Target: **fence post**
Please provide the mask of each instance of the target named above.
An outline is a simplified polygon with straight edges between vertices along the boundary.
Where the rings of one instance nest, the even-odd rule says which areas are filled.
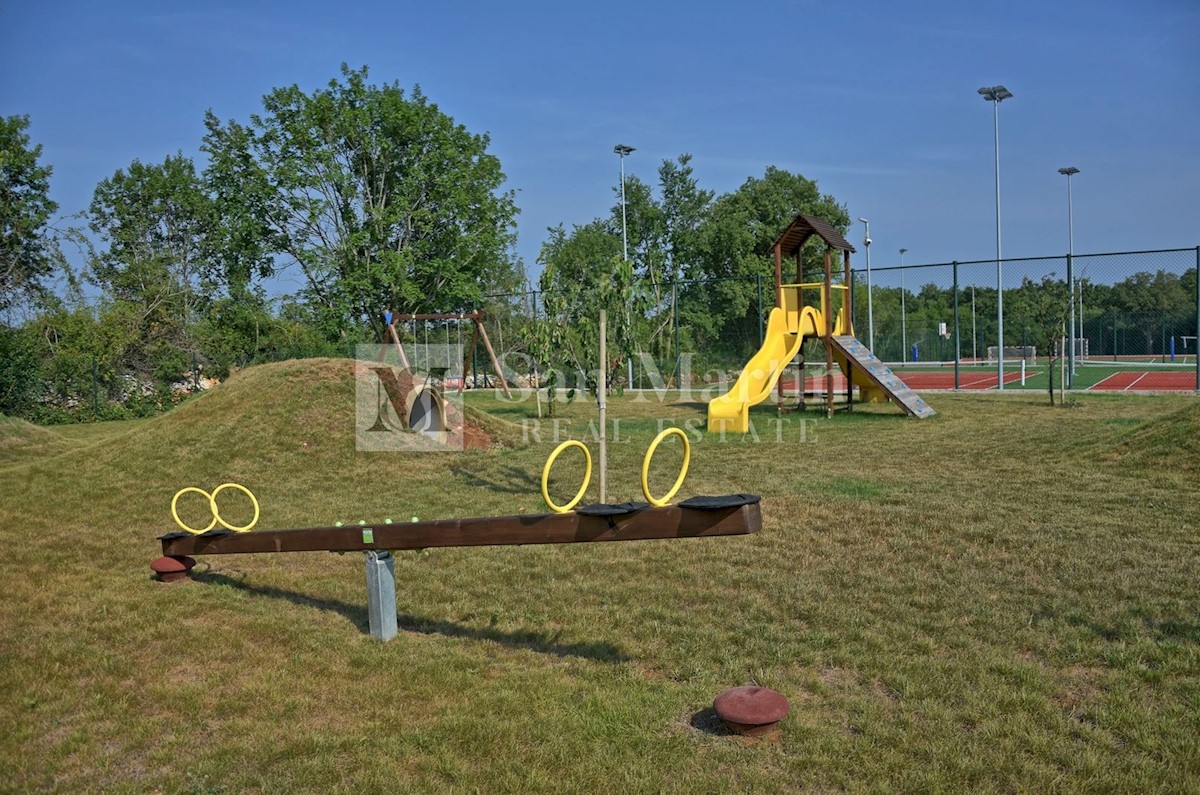
[[[957,392],[960,388],[960,325],[959,302],[959,279],[958,262],[954,260],[952,264],[953,274],[953,308],[954,338],[954,388]]]
[[[1163,310],[1160,314],[1160,353],[1163,363],[1166,363],[1166,314]]]
[[[1076,370],[1075,357],[1075,305],[1073,263],[1073,254],[1069,250],[1066,261],[1066,275],[1069,299],[1069,325],[1070,335],[1068,355],[1068,363],[1066,388],[1074,389],[1074,375]]]
[[[1194,344],[1196,379],[1195,385],[1197,393],[1200,393],[1200,246],[1196,246],[1195,267],[1196,316],[1194,334]]]

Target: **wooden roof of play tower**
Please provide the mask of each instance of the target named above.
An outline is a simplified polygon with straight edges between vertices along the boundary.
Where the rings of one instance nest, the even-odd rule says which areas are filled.
[[[830,247],[835,249],[853,252],[857,251],[833,226],[823,219],[799,213],[791,223],[771,246],[771,252],[780,247],[782,256],[794,256],[811,236],[816,235]]]

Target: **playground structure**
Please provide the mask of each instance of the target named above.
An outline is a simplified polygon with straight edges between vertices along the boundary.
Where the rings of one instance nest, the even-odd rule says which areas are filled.
[[[462,393],[465,386],[465,375],[468,369],[468,365],[473,359],[478,341],[482,341],[500,386],[506,397],[511,397],[508,385],[504,378],[498,359],[487,333],[484,313],[477,311],[458,313],[396,313],[388,310],[384,315],[390,341],[396,348],[401,366],[407,370],[411,370],[412,365],[395,326],[397,322],[423,321],[472,320],[472,334],[463,362],[462,372],[464,377],[458,382],[458,393]],[[385,341],[381,350],[381,360],[388,343]]]
[[[742,494],[694,497],[674,505],[667,504],[685,480],[691,450],[684,431],[669,427],[655,438],[644,457],[641,474],[642,490],[648,502],[600,503],[573,509],[587,490],[592,474],[591,455],[581,442],[564,442],[549,456],[542,472],[542,494],[553,512],[546,514],[465,518],[402,522],[328,526],[251,532],[259,517],[259,504],[251,491],[240,484],[226,483],[209,492],[196,487],[181,488],[171,501],[171,513],[180,530],[159,536],[163,554],[150,565],[162,582],[185,580],[195,563],[193,555],[305,552],[364,552],[369,632],[378,639],[389,640],[398,633],[393,550],[417,550],[435,547],[582,543],[612,541],[695,538],[749,534],[761,529],[760,497]],[[569,503],[557,506],[548,494],[549,471],[560,451],[577,446],[582,448],[587,465],[581,488]],[[649,464],[660,442],[677,434],[684,443],[684,457],[680,472],[669,492],[659,499],[651,494],[648,482]],[[254,518],[245,525],[233,525],[220,515],[216,496],[227,488],[242,492],[253,503]],[[177,507],[181,495],[195,492],[207,499],[213,520],[203,528],[190,527],[180,518]]]
[[[773,244],[776,306],[770,312],[762,345],[743,368],[731,389],[708,403],[708,431],[746,433],[749,428],[749,407],[762,402],[777,388],[781,407],[785,389],[780,377],[791,361],[799,356],[803,371],[802,343],[811,338],[822,339],[825,349],[825,404],[828,417],[835,413],[834,367],[835,363],[845,376],[846,408],[852,408],[854,388],[858,388],[861,402],[883,402],[889,399],[913,417],[926,418],[936,412],[853,335],[850,295],[851,276],[850,255],[855,249],[826,220],[800,213]],[[805,282],[801,253],[806,242],[815,235],[824,243],[824,279],[819,282]],[[842,285],[833,283],[833,251],[842,251],[844,278]],[[794,284],[783,282],[783,257],[795,257],[796,277]],[[816,305],[808,304],[815,293]]]
[[[380,389],[386,391],[389,403],[395,412],[401,428],[421,433],[444,442],[453,434],[462,432],[462,418],[451,416],[445,400],[446,373],[453,369],[449,364],[449,333],[447,329],[447,357],[444,368],[426,365],[423,377],[406,350],[396,326],[397,322],[467,320],[473,321],[473,330],[456,385],[458,395],[465,390],[467,366],[473,359],[478,341],[482,341],[506,398],[512,396],[505,381],[496,355],[487,334],[483,313],[475,311],[463,313],[433,313],[399,314],[387,310],[384,314],[387,338],[382,341],[377,361],[387,362],[389,346],[394,348],[398,359],[399,374],[387,369],[377,371]],[[385,402],[381,399],[378,403],[378,413],[372,431],[387,429],[389,424],[384,415]]]

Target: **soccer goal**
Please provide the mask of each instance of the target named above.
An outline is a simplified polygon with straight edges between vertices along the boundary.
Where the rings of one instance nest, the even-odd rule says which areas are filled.
[[[1036,346],[1004,346],[1004,356],[1005,360],[1036,359]],[[998,346],[988,346],[987,351],[988,363],[993,364],[997,362],[997,356]]]

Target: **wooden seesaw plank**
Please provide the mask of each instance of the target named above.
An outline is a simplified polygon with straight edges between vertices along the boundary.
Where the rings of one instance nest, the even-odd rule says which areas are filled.
[[[320,551],[406,550],[439,547],[544,544],[689,538],[747,534],[761,530],[761,509],[756,499],[751,503],[719,508],[692,508],[681,505],[646,508],[637,512],[611,516],[588,515],[575,512],[547,514],[432,520],[408,523],[334,526],[234,533],[228,531],[199,534],[173,533],[160,537],[164,556],[172,557],[198,555]]]

